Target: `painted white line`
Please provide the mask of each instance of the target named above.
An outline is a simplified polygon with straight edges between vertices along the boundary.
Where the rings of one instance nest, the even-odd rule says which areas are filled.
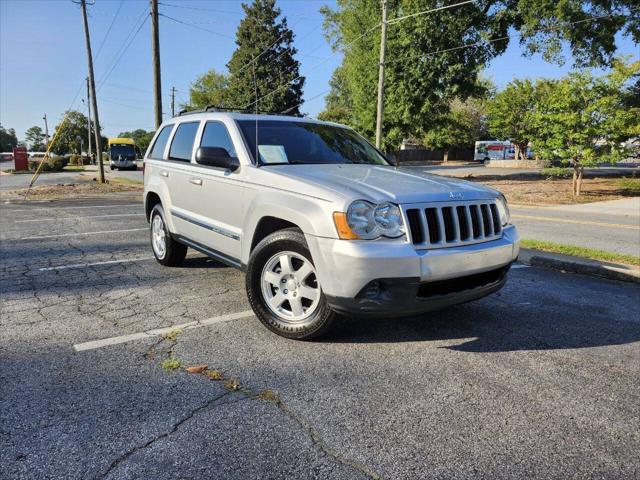
[[[113,230],[106,231],[84,232],[72,233],[51,235],[37,236],[24,237],[19,240],[22,240],[47,239],[54,238],[76,236],[95,235],[104,234],[117,233],[121,233],[139,231],[147,231],[149,228],[137,228],[133,229]]]
[[[56,210],[77,209],[100,208],[113,208],[134,207],[132,206],[140,207],[142,206],[142,202],[134,204],[122,204],[100,205],[86,205],[76,206],[58,207],[54,207],[48,208],[45,210]],[[38,212],[43,209],[40,207],[33,207],[35,208],[23,209],[11,209],[11,212]]]
[[[107,265],[124,263],[142,261],[151,260],[155,257],[140,257],[142,258],[137,258],[105,261],[89,263],[67,265],[63,265],[52,267],[44,267],[39,269],[39,271],[49,271],[69,269],[84,268],[93,267],[91,266]]]
[[[37,219],[17,220],[13,221],[16,223],[37,222],[46,221],[54,221],[70,219],[76,220],[74,219],[97,218],[122,217],[133,216],[142,216],[143,214],[141,211],[140,213],[124,214],[110,214],[106,215],[86,216],[77,216],[55,217],[41,218]]]
[[[181,329],[183,330],[192,329],[249,317],[254,315],[252,310],[245,311],[214,317],[200,321],[196,321],[174,325],[169,327],[144,331],[131,334],[113,337],[76,344],[73,345],[74,350],[78,352],[102,348],[108,346],[115,345],[166,334],[176,329]]]
[[[511,269],[517,269],[528,268],[532,267],[530,265],[522,264],[515,264],[511,266]]]

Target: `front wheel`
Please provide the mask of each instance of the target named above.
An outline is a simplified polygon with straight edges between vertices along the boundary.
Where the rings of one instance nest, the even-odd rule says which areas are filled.
[[[161,205],[158,204],[153,207],[150,217],[150,235],[152,250],[157,261],[161,264],[167,266],[179,266],[185,259],[188,248],[187,246],[178,242],[172,238],[166,223],[164,211]]]
[[[318,337],[328,331],[335,322],[337,314],[331,310],[323,293],[303,233],[296,229],[287,229],[273,233],[260,242],[252,253],[247,267],[246,288],[249,301],[258,319],[270,330],[283,337],[295,339],[310,339]]]

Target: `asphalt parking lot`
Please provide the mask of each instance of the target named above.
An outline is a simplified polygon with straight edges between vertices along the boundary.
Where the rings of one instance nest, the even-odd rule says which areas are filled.
[[[252,315],[245,297],[243,274],[192,252],[183,268],[163,268],[152,259],[140,197],[127,194],[91,199],[0,205],[0,308],[0,478],[129,479],[291,478],[346,479],[371,478],[640,478],[640,286],[517,265],[503,291],[476,302],[419,317],[389,320],[346,319],[337,331],[316,342],[296,342],[270,334]],[[160,366],[170,356],[187,365],[204,364],[237,381],[241,388],[229,391],[230,383]]]

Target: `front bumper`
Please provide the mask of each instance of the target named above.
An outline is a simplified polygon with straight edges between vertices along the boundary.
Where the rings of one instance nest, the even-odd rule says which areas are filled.
[[[395,240],[361,241],[350,241],[307,236],[307,241],[313,257],[320,282],[332,308],[338,311],[362,314],[402,315],[431,310],[476,299],[499,290],[504,284],[509,266],[517,258],[519,251],[519,237],[515,226],[506,226],[500,239],[478,244],[430,250],[417,250],[412,244]],[[430,290],[441,292],[437,295],[430,295]],[[481,275],[491,272],[496,275]],[[377,287],[381,292],[376,296]],[[459,283],[451,282],[457,278]],[[452,288],[448,292],[447,285]]]

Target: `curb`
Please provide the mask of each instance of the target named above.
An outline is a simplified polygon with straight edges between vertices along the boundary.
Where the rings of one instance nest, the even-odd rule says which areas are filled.
[[[553,253],[530,249],[521,249],[518,258],[520,262],[528,265],[554,269],[568,272],[601,277],[614,280],[636,283],[640,284],[640,267],[636,266],[595,260]]]

